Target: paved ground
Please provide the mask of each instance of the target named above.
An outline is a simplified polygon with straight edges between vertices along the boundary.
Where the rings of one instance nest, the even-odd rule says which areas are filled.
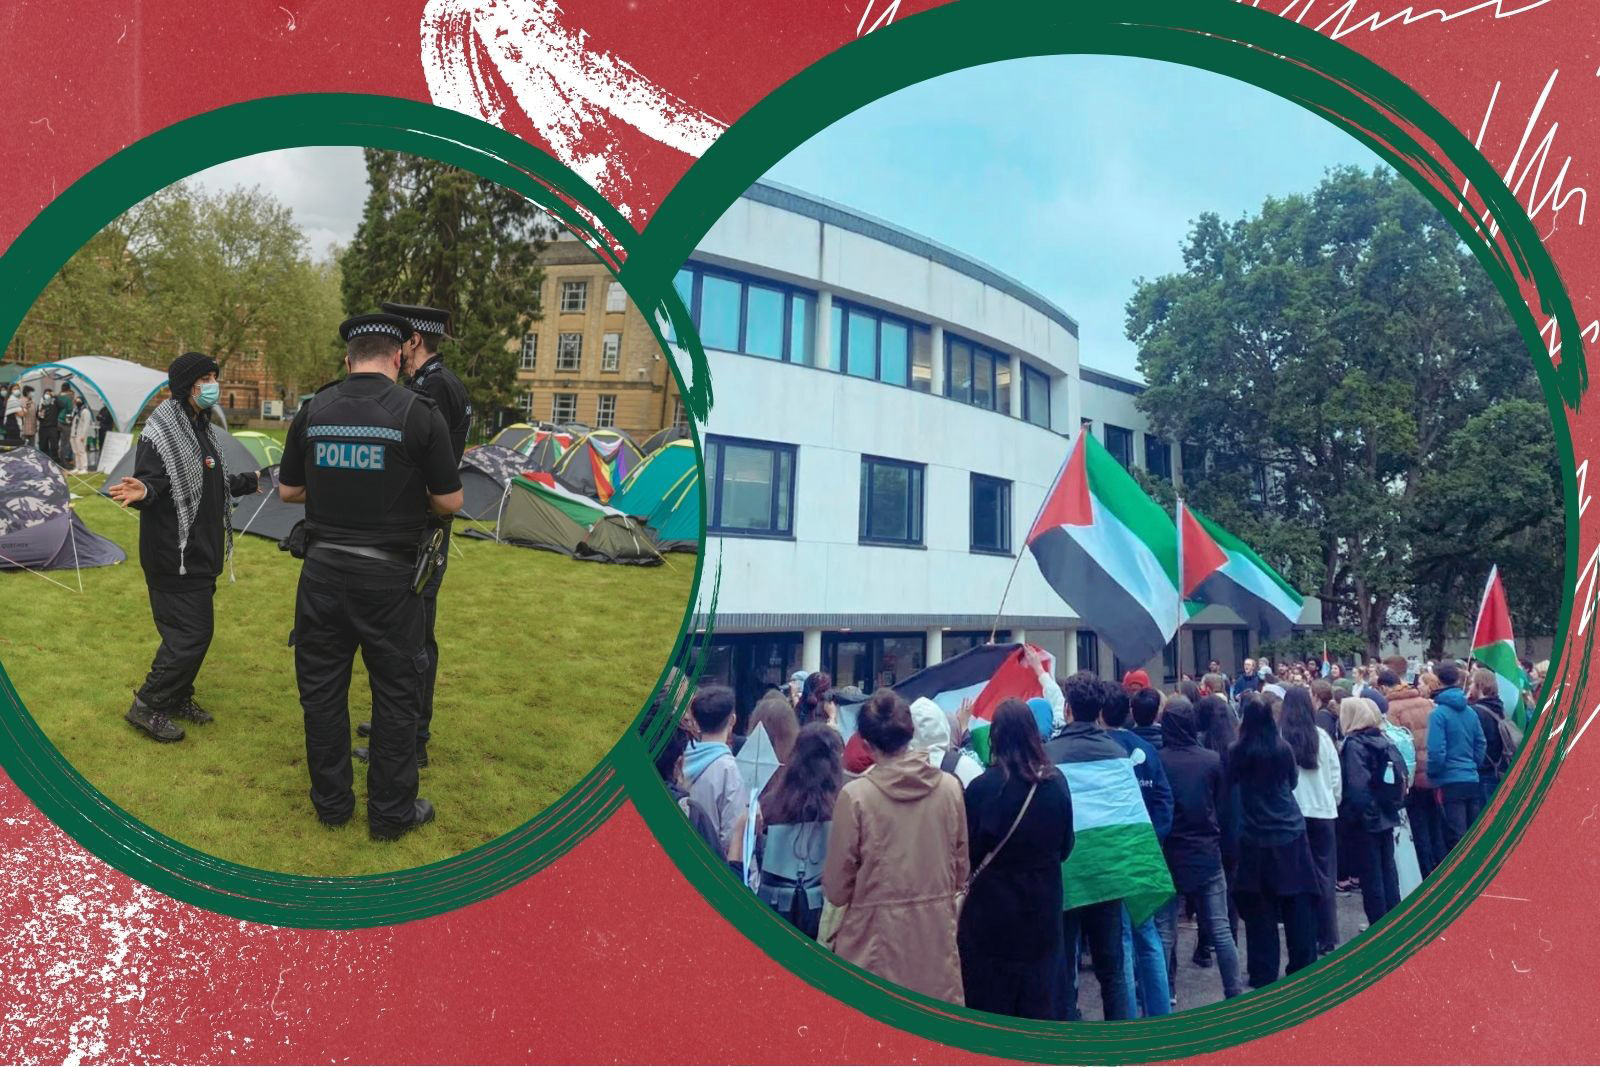
[[[1222,999],[1221,979],[1215,965],[1207,969],[1196,967],[1191,960],[1198,940],[1193,922],[1180,918],[1178,928],[1176,989],[1179,1011],[1212,1003]],[[1358,893],[1337,894],[1341,945],[1357,935],[1366,919]],[[1079,973],[1079,1004],[1085,1019],[1099,1019],[1103,1017],[1099,985],[1092,972],[1086,969]],[[1241,983],[1246,981],[1241,947]],[[1240,936],[1243,941],[1244,933],[1241,923]],[[1280,949],[1286,959],[1286,950]]]

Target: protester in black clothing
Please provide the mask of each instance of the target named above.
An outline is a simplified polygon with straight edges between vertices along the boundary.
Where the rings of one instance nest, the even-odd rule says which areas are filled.
[[[1328,679],[1318,678],[1311,681],[1310,688],[1314,709],[1314,719],[1317,726],[1326,731],[1331,739],[1337,743],[1343,738],[1339,725],[1338,706],[1333,685]]]
[[[1500,723],[1506,719],[1506,713],[1499,692],[1497,676],[1490,670],[1479,667],[1471,671],[1471,686],[1468,693],[1469,702],[1478,715],[1485,742],[1485,756],[1479,763],[1479,773],[1484,795],[1484,805],[1488,803],[1508,766],[1504,743],[1500,734]]]
[[[100,456],[104,454],[107,437],[115,428],[115,421],[112,416],[109,405],[103,405],[100,410],[96,422],[96,448]],[[100,469],[104,469],[103,460]]]
[[[972,879],[957,930],[966,1004],[969,1008],[1026,1018],[1058,1019],[1053,985],[1063,963],[1061,866],[1071,852],[1074,839],[1070,792],[1060,771],[1047,760],[1033,713],[1023,701],[1008,698],[997,707],[989,734],[992,766],[967,786],[965,801]]]
[[[1400,903],[1393,831],[1399,824],[1406,786],[1404,760],[1383,732],[1380,718],[1369,700],[1351,697],[1341,702],[1341,724],[1345,737],[1341,751],[1342,785],[1340,820],[1348,826],[1345,838],[1353,850],[1352,869],[1360,879],[1364,909],[1369,923],[1374,923]]]
[[[1253,692],[1241,697],[1240,737],[1229,754],[1228,772],[1237,790],[1240,828],[1239,861],[1233,889],[1247,930],[1246,953],[1249,984],[1256,989],[1278,979],[1280,957],[1278,923],[1282,916],[1288,951],[1286,973],[1293,973],[1316,960],[1316,902],[1319,885],[1302,815],[1292,792],[1300,780],[1293,751],[1280,737],[1268,704]]]
[[[1238,860],[1239,828],[1237,790],[1227,772],[1231,750],[1238,737],[1237,721],[1227,702],[1220,695],[1209,695],[1193,705],[1197,734],[1201,745],[1219,755],[1228,789],[1219,813],[1223,869],[1228,889],[1230,928],[1236,943],[1239,939],[1237,902],[1233,892]],[[1202,926],[1193,960],[1197,966],[1208,967],[1212,965],[1212,948],[1208,931]]]
[[[1174,796],[1173,827],[1162,845],[1177,893],[1194,897],[1197,902],[1197,928],[1208,933],[1216,956],[1225,998],[1241,993],[1237,950],[1229,921],[1228,889],[1222,862],[1222,823],[1219,813],[1226,807],[1228,794],[1221,757],[1198,744],[1193,713],[1187,700],[1175,697],[1162,712],[1163,744],[1159,753]],[[1175,983],[1175,914],[1168,908],[1161,919],[1161,931]]]
[[[124,718],[156,741],[181,741],[185,732],[170,720],[177,717],[201,725],[213,717],[193,701],[194,683],[213,636],[213,602],[216,580],[232,556],[231,498],[258,491],[258,473],[228,471],[217,432],[210,424],[210,408],[217,402],[217,364],[208,356],[192,352],[179,356],[169,367],[168,381],[172,396],[158,407],[148,421],[136,451],[134,473],[106,490],[113,500],[141,511],[139,553],[156,628],[162,639],[149,672]]]
[[[1131,713],[1134,723],[1133,733],[1146,741],[1159,751],[1164,745],[1163,731],[1156,721],[1162,708],[1163,700],[1162,694],[1157,689],[1146,687],[1131,696]]]
[[[47,388],[43,391],[38,410],[38,448],[59,464],[58,446],[60,431],[58,420],[58,406],[62,398],[49,392]]]

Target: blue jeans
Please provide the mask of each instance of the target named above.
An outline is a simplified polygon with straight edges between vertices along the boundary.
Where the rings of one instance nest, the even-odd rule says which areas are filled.
[[[1172,1009],[1170,987],[1165,951],[1154,914],[1135,926],[1126,908],[1121,909],[1124,985],[1127,990],[1127,1003],[1139,1005],[1145,1018],[1170,1014]]]

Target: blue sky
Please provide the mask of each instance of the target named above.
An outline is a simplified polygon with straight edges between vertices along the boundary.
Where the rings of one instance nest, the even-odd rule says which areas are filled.
[[[1137,377],[1134,346],[1124,336],[1124,307],[1136,280],[1181,269],[1180,247],[1192,219],[1209,210],[1231,219],[1258,209],[1265,197],[1311,190],[1330,166],[1353,164],[1369,169],[1380,161],[1369,149],[1317,116],[1256,87],[1182,66],[1122,57],[1062,56],[1004,62],[935,78],[868,105],[820,133],[776,165],[768,177],[903,226],[980,260],[1043,293],[1079,321],[1081,362],[1119,374]]]

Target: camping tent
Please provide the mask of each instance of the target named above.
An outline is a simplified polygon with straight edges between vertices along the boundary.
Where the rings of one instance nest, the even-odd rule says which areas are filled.
[[[230,475],[257,471],[269,465],[260,461],[245,444],[221,426],[215,426],[221,437],[224,463]],[[109,488],[124,477],[133,475],[137,454],[137,445],[127,450],[123,457],[107,475],[99,490],[101,495],[109,496]]]
[[[563,430],[549,430],[541,429],[527,440],[524,451],[527,456],[527,469],[536,472],[552,472],[572,446],[575,436]]]
[[[634,442],[620,431],[607,429],[593,431],[576,441],[552,471],[562,484],[579,493],[604,503],[608,502],[616,490],[641,463],[643,458]]]
[[[676,426],[669,426],[651,435],[640,447],[640,451],[647,458],[663,447],[674,442],[687,439],[689,435],[686,427]]]
[[[0,454],[0,570],[25,569],[36,571],[101,566],[123,562],[127,556],[118,545],[90,531],[70,505],[70,496],[63,472],[43,453],[28,446]]]
[[[273,465],[262,480],[261,493],[236,499],[233,521],[235,532],[253,534],[276,542],[287,536],[294,525],[305,516],[304,503],[286,503],[280,499],[277,489],[277,466]]]
[[[127,432],[149,403],[166,385],[166,373],[124,359],[102,356],[77,356],[29,367],[16,379],[23,384],[46,385],[54,391],[62,381],[70,383],[75,391],[81,392],[97,416],[102,407],[109,406],[117,430]]]
[[[522,423],[516,423],[507,426],[494,436],[490,443],[497,446],[515,451],[526,451],[525,442],[535,434],[536,428],[530,424]]]
[[[558,483],[550,474],[540,473],[525,477],[517,476],[511,483],[497,527],[496,539],[509,543],[554,551],[588,561],[650,565],[663,562],[647,531],[635,519],[583,497]]]
[[[283,446],[271,437],[258,431],[248,430],[241,430],[232,435],[255,457],[257,469],[275,466],[281,461]]]
[[[457,514],[471,520],[494,521],[499,513],[500,505],[508,484],[525,469],[527,460],[519,453],[503,447],[491,444],[474,447],[465,451],[459,468],[465,500]]]
[[[641,518],[654,534],[660,551],[698,551],[700,544],[701,505],[700,500],[700,477],[693,444],[686,439],[669,444],[649,456],[610,501],[612,507],[628,515]]]

